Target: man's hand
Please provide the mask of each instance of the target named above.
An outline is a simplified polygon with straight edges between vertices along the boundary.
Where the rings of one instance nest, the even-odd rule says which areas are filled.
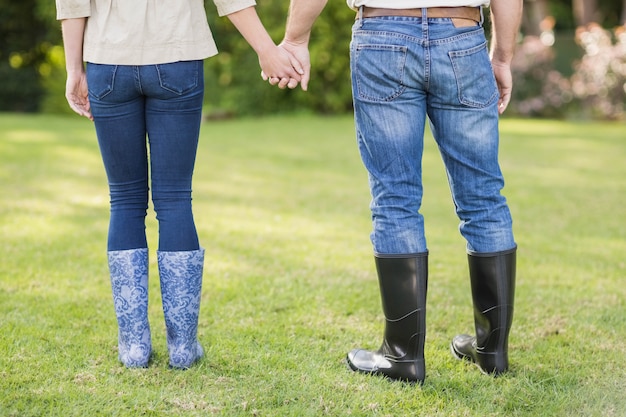
[[[302,81],[302,77],[305,71],[299,60],[295,57],[286,49],[275,46],[271,51],[264,52],[259,54],[259,63],[262,69],[261,75],[264,81],[268,81],[272,85],[276,85],[282,89],[286,88],[293,89]]]
[[[310,54],[308,48],[308,44],[301,43],[299,44],[291,42],[287,40],[283,40],[279,45],[280,48],[282,48],[288,52],[299,62],[301,71],[301,77],[300,84],[303,91],[307,91],[310,78],[311,63],[310,62]]]
[[[498,110],[501,115],[504,112],[510,102],[513,82],[511,72],[511,64],[515,50],[516,40],[522,16],[523,4],[523,0],[500,0],[491,3],[492,27],[491,62],[500,94],[498,106]]]
[[[498,111],[500,115],[505,111],[511,99],[512,87],[513,81],[510,66],[510,64],[492,61],[492,65],[500,96],[498,103]]]

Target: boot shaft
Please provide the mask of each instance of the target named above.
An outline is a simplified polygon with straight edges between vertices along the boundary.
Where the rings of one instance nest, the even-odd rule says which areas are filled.
[[[508,344],[508,337],[513,318],[516,270],[516,249],[494,254],[469,254],[468,258],[475,322],[477,350],[487,352],[506,352]]]
[[[409,257],[375,257],[383,310],[385,317],[385,329],[382,345],[378,351],[355,349],[348,353],[347,358],[348,365],[353,371],[386,376],[391,379],[422,383],[425,377],[424,345],[425,335],[426,292],[427,288],[428,262],[427,253]]]
[[[194,251],[182,251],[178,252],[158,251],[157,256],[165,321],[167,333],[167,342],[170,360],[170,366],[174,368],[187,368],[203,355],[202,348],[197,340],[197,331],[201,296],[204,256],[204,248]]]
[[[148,248],[112,251],[107,252],[114,306],[118,325],[118,355],[121,362],[128,367],[143,367],[147,366],[151,353],[151,338],[148,317]]]
[[[387,258],[375,257],[378,275],[382,306],[385,319],[384,339],[381,349],[388,357],[400,360],[418,358],[423,358],[424,344],[426,329],[426,304],[428,265],[428,258],[426,254],[408,258]]]

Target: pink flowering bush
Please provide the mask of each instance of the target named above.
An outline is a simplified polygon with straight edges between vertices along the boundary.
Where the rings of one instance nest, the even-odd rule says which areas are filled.
[[[518,47],[512,63],[512,70],[514,81],[514,86],[511,109],[514,113],[525,116],[564,117],[568,105],[573,99],[569,80],[561,75],[554,67],[554,52],[552,46],[542,41],[540,37],[526,36]]]
[[[626,118],[625,102],[626,98],[626,27],[620,27],[611,32],[595,24],[577,29],[576,42],[581,46],[583,53],[582,59],[573,63],[574,72],[571,77],[565,77],[554,68],[554,53],[552,45],[543,41],[538,37],[527,36],[519,46],[512,64],[514,83],[513,99],[511,105],[512,112],[525,116],[562,117],[573,114],[595,119],[621,120]]]
[[[626,97],[626,28],[622,26],[611,32],[602,28],[595,23],[584,28],[579,28],[576,33],[576,40],[584,50],[585,54],[581,60],[575,64],[575,71],[570,80],[573,94],[579,101],[582,109],[585,114],[595,118],[618,119],[623,119],[625,115],[624,105]]]

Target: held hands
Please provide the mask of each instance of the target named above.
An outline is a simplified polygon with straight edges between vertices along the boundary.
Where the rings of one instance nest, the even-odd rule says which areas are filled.
[[[302,90],[306,91],[308,87],[308,83],[310,76],[310,59],[308,46],[304,44],[299,45],[283,41],[278,47],[278,56],[282,57],[281,61],[284,63],[288,62],[289,68],[283,66],[282,69],[264,64],[267,60],[267,56],[260,56],[259,60],[262,68],[261,76],[264,81],[268,81],[272,85],[276,85],[282,89],[286,88],[295,89],[300,82]],[[284,61],[284,57],[288,57],[288,61]]]
[[[78,114],[87,118],[93,121],[93,117],[90,110],[90,101],[89,103],[87,84],[86,75],[83,70],[82,72],[72,72],[68,73],[66,84],[66,98],[71,109]]]

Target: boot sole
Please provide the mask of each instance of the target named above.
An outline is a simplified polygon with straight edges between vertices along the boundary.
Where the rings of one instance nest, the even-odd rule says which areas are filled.
[[[395,381],[404,383],[423,385],[425,380],[421,379],[407,379],[395,378],[390,376],[379,370],[366,370],[359,368],[355,365],[346,357],[346,364],[349,370],[353,372],[362,374],[375,376],[382,377],[391,381]]]
[[[460,354],[454,347],[453,343],[451,343],[450,346],[450,350],[452,355],[455,359],[468,362],[478,368],[482,374],[489,376],[493,376],[494,375],[490,374],[484,370],[481,366],[470,357],[466,355]]]

